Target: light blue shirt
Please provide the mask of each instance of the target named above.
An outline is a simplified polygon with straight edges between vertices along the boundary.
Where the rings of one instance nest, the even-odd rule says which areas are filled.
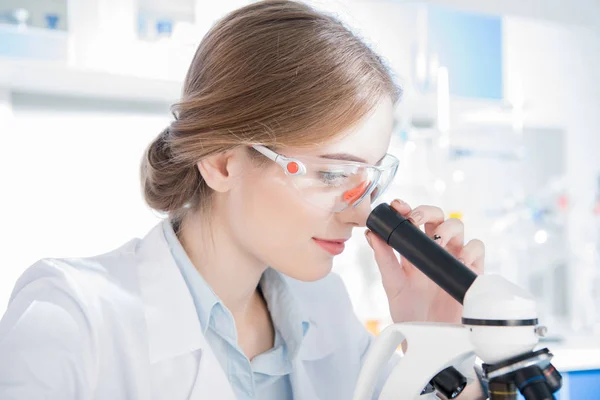
[[[295,298],[291,296],[286,283],[282,276],[275,270],[268,268],[262,276],[259,285],[267,304],[275,329],[275,339],[273,348],[249,360],[237,344],[237,332],[233,316],[195,268],[177,237],[171,224],[164,224],[164,233],[172,254],[192,295],[203,332],[228,378],[238,399],[287,400],[293,398],[290,376],[292,369],[292,361],[297,354],[309,326],[309,321],[304,316]]]

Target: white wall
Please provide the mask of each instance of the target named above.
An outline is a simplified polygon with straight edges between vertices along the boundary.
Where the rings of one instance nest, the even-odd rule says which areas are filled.
[[[506,66],[508,75],[514,77],[520,74],[526,103],[530,109],[531,121],[538,124],[550,123],[564,128],[566,132],[565,154],[566,158],[566,174],[571,210],[567,224],[568,246],[571,252],[570,264],[571,308],[573,328],[584,324],[586,310],[582,305],[591,303],[587,297],[592,288],[581,286],[585,282],[593,282],[588,277],[589,270],[593,268],[593,260],[586,256],[586,245],[597,239],[598,228],[593,226],[592,212],[597,180],[600,175],[600,158],[597,153],[600,148],[600,53],[600,32],[592,28],[548,23],[523,18],[514,17],[505,19],[506,51]]]

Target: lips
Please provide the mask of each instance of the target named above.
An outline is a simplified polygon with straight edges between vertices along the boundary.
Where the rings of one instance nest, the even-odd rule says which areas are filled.
[[[328,240],[316,238],[313,238],[313,241],[323,249],[332,255],[338,255],[342,253],[345,247],[345,241],[348,239],[332,240]]]

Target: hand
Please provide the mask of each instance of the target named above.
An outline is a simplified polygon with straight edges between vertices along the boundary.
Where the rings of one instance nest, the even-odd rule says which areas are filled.
[[[396,323],[412,321],[422,321],[460,323],[462,315],[462,305],[455,300],[407,260],[403,257],[398,258],[391,247],[376,235],[367,230],[366,234],[368,242],[374,251],[375,258],[381,272],[383,285],[388,299],[392,320]],[[427,206],[419,206],[413,210],[404,202],[396,200],[390,205],[403,216],[408,218],[417,226],[424,226],[426,234],[433,239],[437,238],[436,242],[443,247],[478,274],[483,274],[485,250],[483,243],[479,240],[473,240],[464,246],[464,224],[458,219],[451,219],[445,220],[443,211],[439,207]]]

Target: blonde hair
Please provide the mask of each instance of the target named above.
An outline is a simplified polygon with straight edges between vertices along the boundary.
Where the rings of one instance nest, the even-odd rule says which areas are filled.
[[[199,45],[187,74],[181,100],[171,108],[175,119],[148,147],[141,166],[141,175],[143,194],[148,205],[155,210],[168,213],[173,219],[181,219],[189,209],[197,210],[209,205],[211,191],[202,178],[196,165],[199,160],[214,154],[252,143],[281,147],[305,147],[331,140],[364,117],[386,95],[396,102],[401,94],[383,60],[338,20],[297,2],[277,0],[258,2],[233,11],[213,26]]]

